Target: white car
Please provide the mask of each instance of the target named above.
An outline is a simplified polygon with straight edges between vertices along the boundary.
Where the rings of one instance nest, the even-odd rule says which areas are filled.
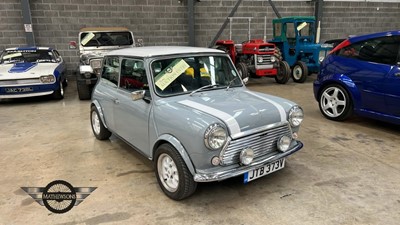
[[[64,96],[64,88],[67,83],[65,72],[65,64],[59,53],[54,49],[46,47],[20,47],[18,48],[10,48],[6,49],[1,53],[0,60],[0,99],[19,98],[39,96],[50,95],[56,99],[62,99]]]

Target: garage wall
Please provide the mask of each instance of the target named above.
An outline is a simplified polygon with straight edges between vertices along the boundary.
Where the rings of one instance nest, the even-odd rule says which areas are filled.
[[[187,13],[186,0],[65,0],[61,1],[53,0],[30,0],[34,33],[37,45],[54,47],[58,49],[67,62],[68,69],[71,71],[75,69],[78,61],[77,50],[68,49],[68,41],[77,41],[77,35],[80,28],[87,26],[125,26],[132,30],[137,38],[142,38],[145,45],[186,45],[188,41],[187,26]],[[338,2],[330,1],[324,3],[321,40],[325,40],[345,37],[349,35],[399,29],[400,25],[399,3],[367,2]],[[236,0],[203,0],[195,3],[195,30],[196,46],[206,47],[212,40],[236,2]],[[1,0],[0,5],[0,48],[12,47],[26,44],[20,0]],[[271,38],[272,29],[270,25],[275,14],[267,1],[258,1],[244,0],[234,16],[241,17],[253,17],[251,24],[251,30],[252,38],[263,38],[264,18],[267,17],[267,39]],[[309,1],[274,1],[282,16],[288,16],[299,15],[310,16],[314,15],[314,3]],[[235,20],[233,24],[233,39],[239,42],[247,40],[247,20]],[[221,39],[229,38],[229,25],[222,35]]]

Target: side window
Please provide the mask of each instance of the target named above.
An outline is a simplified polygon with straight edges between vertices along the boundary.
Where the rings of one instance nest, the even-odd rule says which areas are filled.
[[[128,91],[133,91],[141,89],[148,87],[148,83],[146,75],[143,61],[135,59],[128,59],[126,58],[121,60],[121,66],[120,87],[123,89],[130,90]]]
[[[119,58],[117,57],[105,57],[104,60],[103,64],[102,77],[103,78],[115,84],[116,85],[118,85],[119,75],[120,67]]]
[[[342,49],[340,51],[338,55],[350,58],[353,58],[365,61],[368,61],[377,63],[393,65],[396,64],[399,51],[400,38],[396,36],[392,36],[388,37],[384,37],[373,39],[371,39],[353,44]]]
[[[289,38],[293,38],[297,37],[295,35],[295,28],[294,23],[286,23],[286,37]]]

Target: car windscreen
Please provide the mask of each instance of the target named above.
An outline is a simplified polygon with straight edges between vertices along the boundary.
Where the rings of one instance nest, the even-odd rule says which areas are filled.
[[[156,93],[160,96],[166,96],[196,92],[219,88],[225,88],[239,86],[243,85],[240,77],[236,71],[229,58],[225,56],[193,56],[189,57],[176,57],[153,61],[151,66]]]
[[[85,32],[80,34],[80,42],[82,46],[87,47],[111,46],[115,46],[132,45],[133,43],[133,38],[130,32]]]
[[[0,63],[9,64],[7,63],[27,62],[50,63],[54,63],[57,62],[55,57],[52,51],[48,50],[39,50],[34,49],[30,50],[14,50],[4,51],[2,55],[1,56]]]

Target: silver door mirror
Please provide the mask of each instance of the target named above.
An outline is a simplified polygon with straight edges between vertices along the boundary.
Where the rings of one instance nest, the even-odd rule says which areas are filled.
[[[131,92],[131,97],[133,101],[140,100],[140,99],[144,99],[145,94],[145,90],[139,90],[137,91]]]

